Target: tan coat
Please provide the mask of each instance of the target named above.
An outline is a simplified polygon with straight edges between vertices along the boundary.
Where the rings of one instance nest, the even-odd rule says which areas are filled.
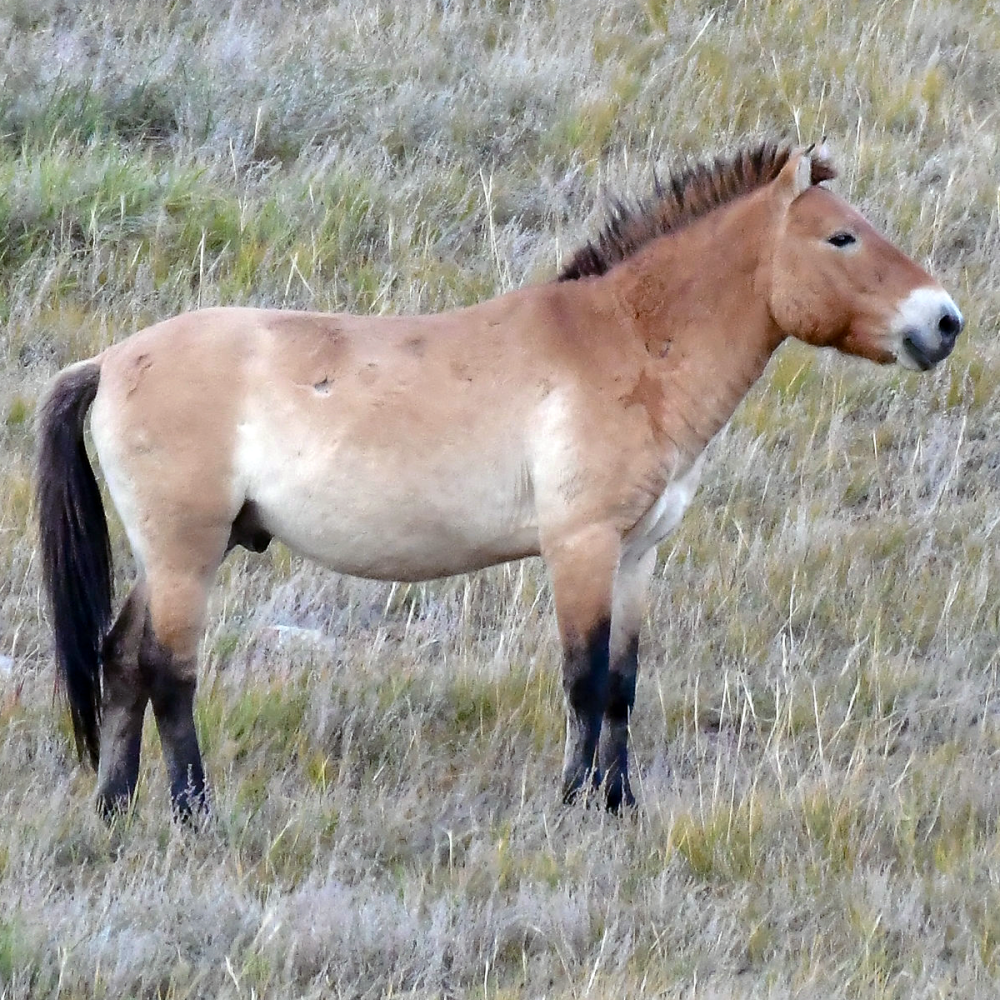
[[[241,309],[212,309],[181,315],[148,328],[77,367],[55,384],[93,393],[92,428],[100,464],[140,567],[140,590],[128,607],[159,671],[193,689],[196,653],[212,578],[227,549],[237,543],[260,549],[271,536],[338,572],[385,580],[422,580],[541,553],[550,568],[564,650],[568,724],[563,794],[603,780],[610,805],[632,801],[627,774],[627,719],[634,697],[637,636],[656,546],[676,524],[696,489],[704,447],[727,420],[785,336],[880,361],[928,368],[949,353],[963,321],[945,291],[840,199],[814,182],[833,175],[824,156],[765,147],[759,155],[686,175],[680,193],[617,223],[576,258],[562,281],[517,291],[467,309],[437,315],[383,318]],[[121,748],[135,733],[134,711],[106,700],[103,715],[121,717],[100,745],[103,798],[112,802],[129,798],[135,785]],[[177,785],[201,775],[200,757],[182,718],[174,779],[176,805],[186,805]],[[142,649],[103,669],[142,678]],[[42,477],[65,477],[43,444]],[[42,417],[42,435],[55,435],[53,403]],[[43,508],[42,533],[54,532]],[[53,569],[49,590],[62,586]]]

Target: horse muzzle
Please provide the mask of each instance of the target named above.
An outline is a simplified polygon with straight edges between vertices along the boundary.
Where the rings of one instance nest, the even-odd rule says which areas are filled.
[[[964,326],[964,317],[949,295],[941,289],[931,288],[920,288],[911,293],[902,303],[894,330],[897,341],[896,360],[902,366],[913,370],[926,371],[932,368],[951,353]]]

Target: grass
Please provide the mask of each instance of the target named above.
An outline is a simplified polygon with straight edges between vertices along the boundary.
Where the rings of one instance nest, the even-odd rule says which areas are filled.
[[[1000,202],[997,193],[1000,15],[986,0],[811,4],[794,0],[706,4],[684,0],[245,5],[223,14],[205,0],[177,3],[7,0],[0,5],[0,765],[0,997],[590,997],[995,997],[1000,951],[997,593]],[[921,378],[786,346],[714,444],[704,485],[681,526],[662,548],[646,632],[633,741],[641,808],[626,820],[557,805],[562,720],[551,594],[534,563],[418,586],[382,586],[333,577],[273,546],[264,557],[233,557],[221,571],[205,642],[197,719],[214,788],[214,819],[196,834],[168,824],[166,781],[150,724],[137,810],[108,831],[92,812],[93,777],[74,763],[68,720],[52,699],[52,661],[29,519],[34,407],[56,370],[155,320],[198,305],[239,304],[398,313],[450,308],[549,277],[601,217],[605,192],[645,194],[657,169],[765,134],[816,139],[827,134],[843,172],[835,186],[944,281],[966,312],[969,328],[946,367]],[[121,590],[132,568],[117,521],[112,526]]]

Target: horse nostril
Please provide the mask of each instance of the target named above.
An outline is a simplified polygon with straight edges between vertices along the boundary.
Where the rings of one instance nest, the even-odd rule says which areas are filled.
[[[942,315],[939,321],[938,328],[943,337],[953,340],[958,336],[964,325],[964,321],[962,316],[951,308],[947,308]]]

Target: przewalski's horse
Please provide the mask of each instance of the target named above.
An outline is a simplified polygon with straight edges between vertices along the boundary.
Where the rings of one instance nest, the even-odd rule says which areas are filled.
[[[98,766],[98,803],[107,814],[129,805],[136,787],[144,709],[151,701],[168,767],[174,808],[180,815],[205,806],[205,782],[193,718],[197,654],[212,580],[226,553],[237,544],[260,552],[272,537],[338,572],[382,580],[421,581],[541,554],[551,576],[562,647],[567,726],[562,786],[567,801],[588,785],[602,787],[609,808],[632,802],[627,755],[628,722],[635,695],[639,630],[657,545],[678,522],[697,486],[706,444],[726,422],[786,336],[877,361],[926,371],[950,353],[964,322],[946,291],[821,182],[836,176],[826,154],[765,144],[724,161],[681,171],[644,206],[617,206],[603,234],[576,255],[555,282],[515,291],[479,305],[438,315],[384,318],[231,308],[192,312],[161,322],[60,373],[41,408],[37,506],[44,577],[54,624],[56,654],[80,751]],[[108,529],[82,434],[91,405],[93,439],[103,473],[138,563],[138,579],[113,625]]]

